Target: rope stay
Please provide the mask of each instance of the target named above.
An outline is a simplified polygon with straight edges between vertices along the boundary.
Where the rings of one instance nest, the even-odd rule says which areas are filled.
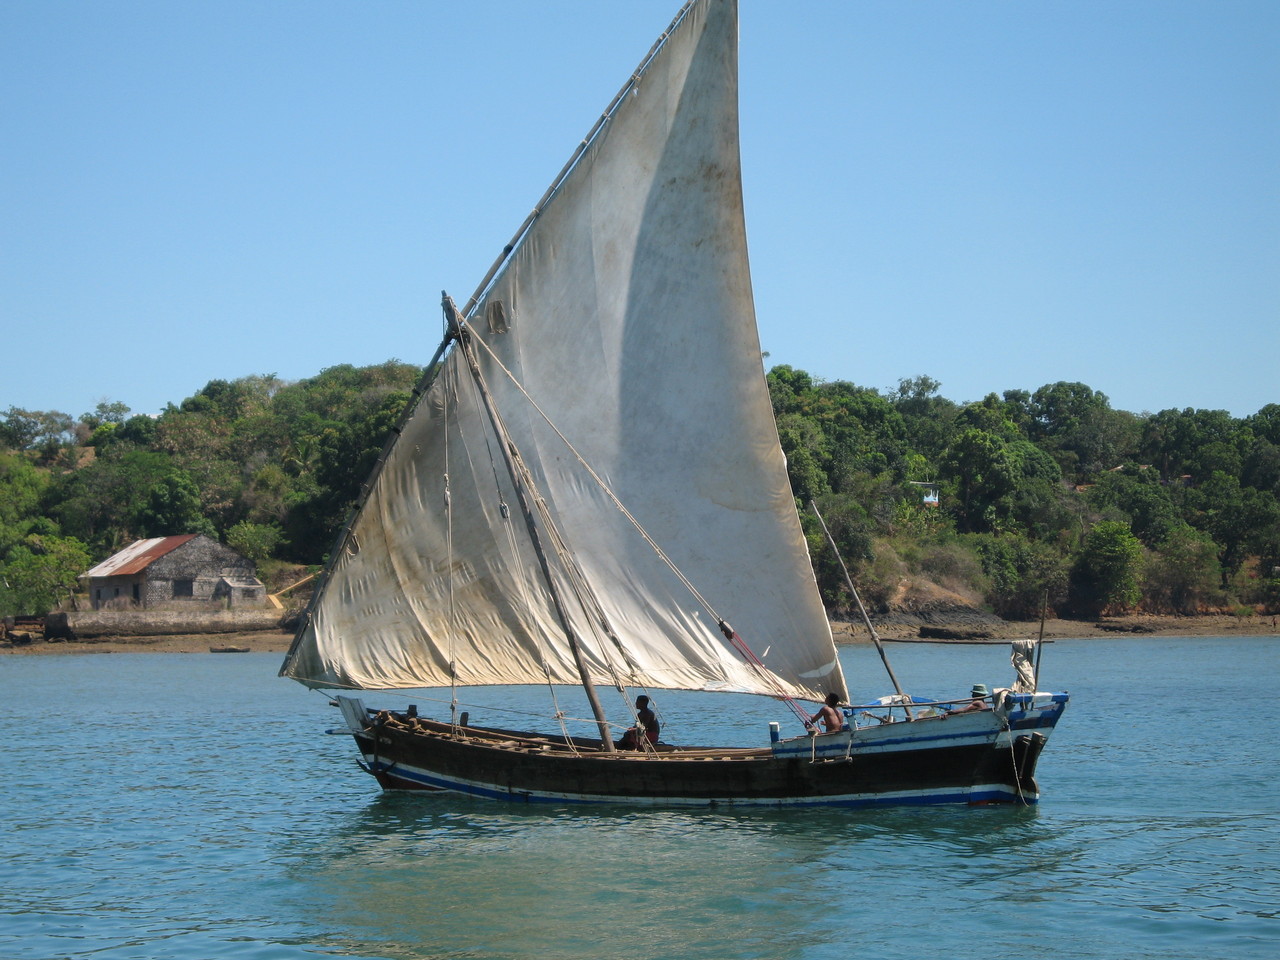
[[[443,496],[446,525],[446,554],[448,575],[448,621],[452,624],[456,622],[454,562],[453,547],[453,517],[450,481],[449,417],[450,405],[446,402],[442,407],[444,462],[443,485]],[[458,723],[458,702],[457,697],[458,677],[456,659],[456,630],[450,630],[448,647],[450,686],[450,718],[456,734]]]
[[[488,457],[494,492],[504,531],[512,569],[518,569],[519,549],[516,532],[510,522],[510,509],[503,494],[497,462],[490,435],[487,431],[481,431],[485,442],[485,451]],[[553,708],[553,717],[559,724],[562,733],[568,740],[570,736],[566,725],[565,714],[559,703],[558,697],[552,677],[553,673],[548,656],[548,651],[541,635],[534,631],[532,638],[535,644]],[[528,582],[522,577],[517,577],[514,583],[526,608],[531,604]],[[480,395],[480,389],[473,378],[466,381],[478,408],[482,407],[483,399]],[[472,470],[476,477],[480,476],[479,472]]]
[[[578,671],[580,682],[596,718],[604,752],[614,752],[607,718],[584,660],[576,631],[565,606],[560,587],[553,573],[543,539],[543,530],[556,528],[538,491],[531,472],[513,440],[490,392],[471,344],[472,338],[452,299],[444,293],[442,304],[450,327],[457,330],[458,349],[480,394],[487,417],[498,441],[504,463],[522,512],[533,550],[536,555],[549,597]]]
[[[749,647],[740,635],[732,629],[622,502],[614,491],[570,441],[481,336],[472,339],[481,346],[491,360],[529,403],[599,488],[640,535],[662,561],[714,621],[726,638],[760,677],[774,689],[776,698],[785,702],[803,722],[808,720],[808,715],[788,693],[781,682]]]

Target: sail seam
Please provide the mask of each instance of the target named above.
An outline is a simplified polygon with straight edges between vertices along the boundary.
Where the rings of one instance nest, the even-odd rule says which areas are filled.
[[[575,629],[566,611],[542,544],[539,526],[535,521],[530,499],[547,528],[554,530],[555,526],[519,450],[511,438],[486,383],[478,361],[470,346],[473,339],[467,330],[462,330],[458,338],[459,348],[483,400],[492,427],[499,442],[512,485],[523,512],[533,548],[537,556],[550,598],[579,672],[581,682],[599,726],[602,743],[606,752],[613,752],[606,713],[600,703],[582,654]],[[452,326],[461,327],[454,302],[446,296],[443,304]]]

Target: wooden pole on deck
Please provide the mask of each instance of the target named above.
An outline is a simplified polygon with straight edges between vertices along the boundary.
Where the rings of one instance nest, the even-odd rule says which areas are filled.
[[[847,585],[856,603],[868,631],[887,671],[897,695],[904,698],[904,710],[909,719],[911,716],[911,708],[900,684],[890,664],[879,636],[871,622],[841,555],[836,543],[818,509],[815,502],[811,500],[810,507],[818,521],[841,568]]]
[[[1034,683],[1034,688],[1033,693],[1038,692],[1039,686],[1039,678],[1041,655],[1043,647],[1045,625],[1047,613],[1047,588],[1042,596],[1042,611],[1040,622],[1039,632],[1036,649],[1036,655],[1033,675]]]
[[[452,299],[444,295],[444,308],[449,325],[457,330],[457,341],[484,403],[521,509],[553,605],[565,635],[583,687],[599,728],[603,752],[616,752],[606,715],[589,674],[581,650],[548,561],[537,522],[526,491],[532,484],[532,478],[498,413],[462,326],[462,320]]]

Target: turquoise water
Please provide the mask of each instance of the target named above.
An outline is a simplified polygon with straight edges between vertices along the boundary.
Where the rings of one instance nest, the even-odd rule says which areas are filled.
[[[1045,648],[1042,686],[1071,691],[1073,701],[1042,759],[1039,775],[1045,799],[1038,808],[728,813],[523,808],[447,797],[383,795],[356,766],[350,740],[322,734],[341,719],[319,696],[275,676],[279,656],[146,654],[0,658],[6,748],[0,756],[0,956],[9,960],[183,958],[659,958],[919,958],[936,954],[1073,958],[1270,958],[1280,955],[1280,750],[1275,745],[1273,687],[1280,674],[1280,642],[1269,638],[1064,640]],[[890,645],[895,670],[911,693],[951,695],[975,681],[1004,685],[1012,678],[1005,647]],[[724,740],[735,721],[721,699],[682,701],[660,694],[668,740]],[[860,699],[888,692],[872,648],[841,651]],[[768,705],[737,732],[739,740],[763,739],[767,719],[787,720],[779,706]]]

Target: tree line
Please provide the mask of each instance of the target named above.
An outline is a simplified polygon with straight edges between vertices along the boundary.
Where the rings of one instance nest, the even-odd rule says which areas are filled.
[[[200,532],[219,539],[260,565],[320,563],[421,375],[421,368],[391,359],[374,367],[334,366],[300,382],[287,383],[270,374],[212,381],[177,405],[170,403],[158,416],[134,415],[120,402],[104,402],[78,419],[59,412],[28,411],[11,407],[0,421],[0,610],[6,614],[40,612],[66,599],[81,572],[137,539]]]
[[[911,378],[884,392],[844,382],[819,382],[803,371],[777,365],[767,374],[774,410],[794,490],[802,502],[816,502],[846,554],[860,569],[859,593],[881,608],[894,601],[900,584],[923,578],[1010,619],[1038,618],[1043,604],[1059,615],[1090,617],[1117,612],[1194,613],[1211,610],[1274,611],[1280,595],[1280,407],[1273,403],[1243,420],[1221,411],[1186,408],[1139,415],[1113,409],[1105,395],[1081,383],[1055,382],[1033,392],[1012,390],[961,406],[938,395],[940,383],[926,376]],[[851,602],[812,521],[808,530],[820,586],[829,605],[837,609]],[[920,483],[938,490],[937,507],[923,504]]]
[[[954,597],[1012,619],[1038,618],[1043,603],[1060,616],[1090,616],[1123,611],[1186,613],[1221,610],[1274,612],[1280,604],[1280,410],[1276,403],[1240,420],[1223,411],[1186,409],[1139,415],[1112,409],[1106,396],[1082,384],[1062,382],[960,404],[941,397],[939,382],[921,375],[883,391],[842,381],[825,382],[783,364],[767,372],[777,426],[825,602],[837,616],[852,604],[843,575],[808,504],[818,505],[867,604],[878,610],[913,600],[908,584],[936,584],[935,596]],[[213,382],[157,416],[135,415],[123,403],[106,401],[80,416],[10,407],[0,420],[0,614],[43,612],[65,600],[86,568],[138,538],[195,532],[213,535],[263,566],[321,563],[422,372],[415,366],[392,360],[371,367],[336,366],[292,384],[267,374]]]

